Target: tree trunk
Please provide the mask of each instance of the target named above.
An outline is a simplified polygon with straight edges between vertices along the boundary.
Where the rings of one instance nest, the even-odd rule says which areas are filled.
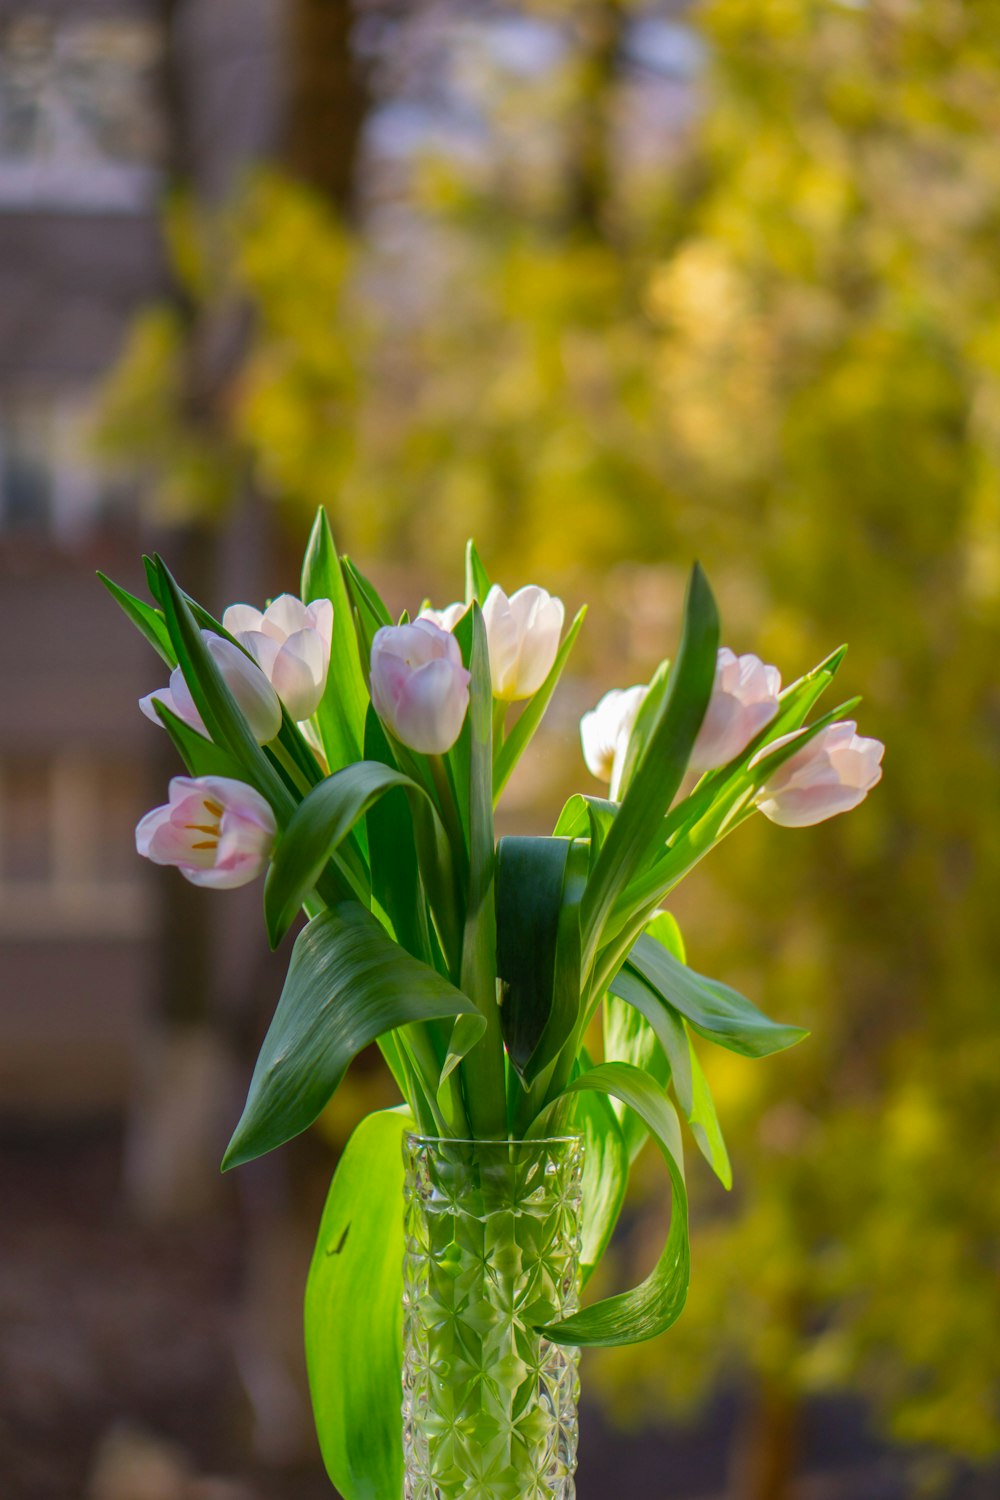
[[[730,1489],[731,1500],[792,1500],[798,1465],[800,1433],[800,1404],[794,1392],[782,1383],[762,1378],[753,1398],[733,1455]]]
[[[353,201],[356,158],[369,98],[364,72],[351,44],[354,10],[350,0],[294,0],[289,21],[288,52],[289,73],[286,159],[292,172],[324,193],[343,210],[349,210]]]
[[[570,125],[569,214],[572,226],[603,239],[610,235],[609,200],[613,169],[611,156],[614,98],[617,87],[626,17],[621,0],[586,0],[575,19],[579,34],[577,109]]]

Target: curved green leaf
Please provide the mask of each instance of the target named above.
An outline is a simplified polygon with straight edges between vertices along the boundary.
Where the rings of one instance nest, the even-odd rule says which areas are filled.
[[[580,963],[579,908],[586,872],[586,847],[567,839],[517,836],[500,839],[497,854],[497,972],[503,987],[501,1018],[504,1040],[512,1064],[526,1083],[530,1083],[563,1045],[575,1026],[580,1004]]]
[[[684,1016],[699,1034],[741,1055],[757,1058],[782,1050],[802,1040],[808,1033],[805,1029],[772,1021],[737,991],[722,983],[702,976],[682,963],[648,932],[637,939],[620,974],[611,981],[610,989],[627,1000],[631,997],[622,990],[627,984],[629,971],[641,977],[661,998]]]
[[[506,1102],[503,1052],[497,996],[497,922],[495,896],[496,861],[492,793],[492,696],[487,635],[482,610],[474,601],[454,630],[471,677],[469,710],[461,735],[446,760],[468,847],[468,879],[460,979],[463,990],[475,1000],[487,1026],[481,1045],[468,1049],[462,1073],[470,1117],[475,1134],[488,1138],[506,1133]]]
[[[613,983],[613,994],[606,1003],[611,1012],[606,1017],[606,1056],[635,1062],[665,1082],[670,1081],[679,1105],[689,1123],[701,1152],[727,1188],[732,1186],[731,1167],[709,1088],[682,1016],[636,971],[625,968]],[[622,1004],[635,1018],[631,1024],[619,1012]],[[635,1135],[625,1131],[632,1150],[636,1144]],[[661,1067],[664,1055],[670,1071]]]
[[[624,1134],[608,1096],[593,1091],[576,1095],[571,1124],[583,1133],[585,1142],[582,1185],[581,1261],[582,1279],[585,1285],[602,1258],[621,1212],[628,1183],[629,1161]]]
[[[718,615],[712,593],[699,565],[694,566],[689,583],[680,647],[644,751],[601,850],[590,881],[583,909],[588,961],[600,945],[602,931],[619,895],[644,866],[661,839],[661,823],[679,787],[712,692],[715,674],[719,631]]]
[[[243,768],[233,757],[196,731],[161,702],[154,699],[154,709],[191,776],[223,776],[239,780],[243,775]]]
[[[628,1344],[648,1340],[669,1328],[684,1307],[690,1272],[687,1199],[679,1121],[675,1110],[654,1078],[626,1063],[605,1063],[579,1076],[567,1087],[566,1094],[591,1090],[619,1099],[641,1117],[660,1149],[670,1175],[672,1190],[671,1222],[665,1248],[651,1274],[635,1289],[604,1299],[563,1321],[540,1330],[554,1342],[590,1347]]]
[[[177,665],[177,658],[162,613],[115,583],[106,575],[98,569],[97,577],[127,616],[171,670]]]
[[[465,572],[466,577],[465,594],[466,603],[470,603],[475,599],[482,605],[491,587],[491,581],[473,540],[469,538],[466,545]]]
[[[243,776],[267,798],[281,823],[286,822],[294,807],[294,798],[257,742],[224,680],[204,641],[191,606],[163,562],[157,559],[158,577],[166,624],[187,684],[213,741],[243,767]]]
[[[223,1170],[253,1159],[284,1143],[312,1124],[334,1093],[354,1056],[384,1033],[406,1024],[459,1015],[478,1015],[472,1001],[429,966],[410,956],[388,937],[375,918],[356,902],[345,902],[311,920],[296,940],[283,991],[254,1069],[246,1105],[223,1160]]]
[[[360,761],[341,769],[314,788],[298,805],[276,847],[265,885],[264,898],[265,919],[272,946],[277,946],[291,924],[309,891],[313,889],[332,853],[379,798],[391,790],[401,789],[412,801],[422,803],[419,813],[437,820],[428,795],[406,775],[377,761]],[[447,856],[447,839],[440,828],[439,855]]]
[[[365,720],[368,704],[368,693],[351,606],[325,509],[319,507],[302,567],[302,600],[307,603],[327,597],[333,605],[333,630],[329,670],[324,694],[316,713],[316,720],[330,772],[361,758],[363,750]]]
[[[403,1258],[404,1254],[402,1133],[411,1124],[404,1108],[370,1114],[357,1126],[339,1161],[322,1216],[305,1292],[305,1345],[311,1397],[318,1437],[328,1475],[345,1500],[399,1500],[403,1485],[401,1395]]]

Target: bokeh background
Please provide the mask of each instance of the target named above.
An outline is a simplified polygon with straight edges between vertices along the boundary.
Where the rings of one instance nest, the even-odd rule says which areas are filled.
[[[295,560],[316,505],[397,608],[456,597],[467,534],[505,587],[538,581],[592,614],[543,738],[511,789],[504,827],[547,831],[566,792],[589,783],[575,743],[578,715],[608,687],[644,680],[674,642],[685,572],[696,555],[714,580],[730,646],[757,652],[791,679],[847,638],[843,693],[863,692],[862,729],[887,741],[884,783],[856,814],[803,833],[752,823],[687,882],[676,905],[694,963],[813,1032],[805,1046],[764,1063],[706,1055],[737,1175],[731,1196],[692,1160],[695,1276],[687,1312],[662,1341],[586,1359],[580,1500],[630,1492],[661,1500],[986,1500],[1000,1484],[997,1088],[1000,951],[1000,11],[952,0],[128,0],[0,0],[0,1491],[5,1500],[311,1500],[327,1495],[304,1398],[299,1325],[302,1282],[329,1172],[358,1112],[392,1098],[375,1060],[362,1058],[317,1130],[276,1156],[221,1180],[216,1166],[283,975],[258,924],[259,890],[207,895],[138,864],[131,829],[173,770],[167,746],[134,706],[162,673],[93,580],[95,566],[136,587],[142,547],[163,549],[185,585],[213,608],[295,587]],[[665,1203],[654,1163],[643,1163],[604,1285],[625,1284],[653,1255]]]

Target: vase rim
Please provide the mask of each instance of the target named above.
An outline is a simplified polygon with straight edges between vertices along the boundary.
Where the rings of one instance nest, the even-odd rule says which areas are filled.
[[[583,1131],[574,1131],[564,1132],[558,1135],[528,1138],[509,1137],[499,1138],[473,1138],[429,1135],[416,1131],[405,1131],[405,1138],[409,1142],[434,1146],[456,1146],[501,1147],[511,1146],[546,1147],[560,1145],[572,1145],[584,1141]]]

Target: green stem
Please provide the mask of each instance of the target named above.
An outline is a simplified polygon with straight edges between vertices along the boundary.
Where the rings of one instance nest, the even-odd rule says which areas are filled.
[[[294,760],[280,740],[276,738],[268,744],[267,749],[285,772],[293,785],[303,798],[311,791],[312,787],[304,773],[296,764]]]
[[[493,703],[492,736],[493,759],[495,763],[498,752],[502,748],[505,737],[505,723],[509,705],[506,700],[495,698]]]

